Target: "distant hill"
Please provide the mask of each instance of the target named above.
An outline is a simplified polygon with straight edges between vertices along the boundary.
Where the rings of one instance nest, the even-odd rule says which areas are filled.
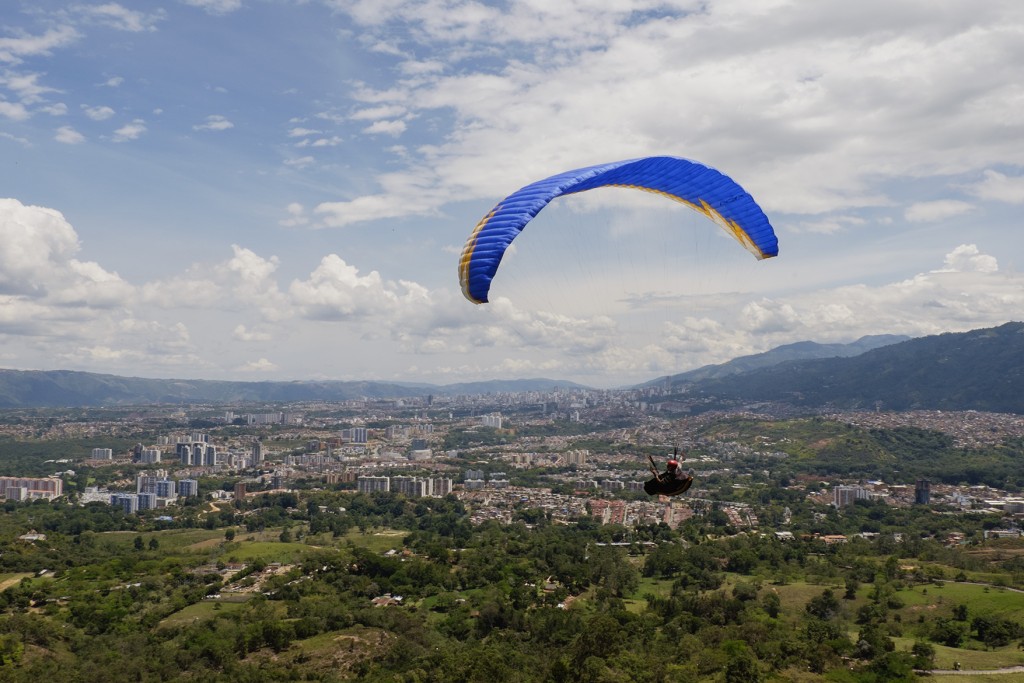
[[[198,403],[280,403],[306,401],[341,401],[367,398],[380,399],[434,395],[481,394],[500,392],[547,391],[556,387],[571,388],[586,388],[571,382],[542,379],[531,379],[467,383],[442,386],[437,385],[362,381],[324,381],[246,382],[168,379],[149,379],[71,371],[30,371],[0,370],[0,408],[97,406]]]
[[[825,344],[808,341],[798,342],[777,347],[766,352],[740,357],[721,364],[709,365],[687,372],[661,378],[645,383],[641,387],[672,385],[688,382],[698,382],[751,371],[776,365],[787,361],[856,356],[873,349],[909,340],[910,337],[902,335],[872,335],[862,337],[854,342]]]
[[[759,354],[649,382],[646,386],[669,387],[672,392],[710,407],[762,402],[785,403],[811,410],[832,408],[976,410],[1024,414],[1024,323],[1014,322],[995,328],[909,339],[888,335],[865,337],[850,344],[795,343]],[[202,403],[221,404],[333,401],[508,392],[549,391],[555,388],[587,388],[579,384],[542,378],[443,385],[358,381],[229,382],[225,381],[148,379],[70,371],[28,371],[0,370],[0,408],[99,406]]]
[[[709,378],[690,385],[688,393],[696,396],[734,401],[777,401],[805,407],[874,408],[897,411],[915,409],[972,410],[1024,414],[1024,323],[1014,322],[993,328],[923,337],[877,348],[853,357],[789,361],[769,367],[723,377]]]

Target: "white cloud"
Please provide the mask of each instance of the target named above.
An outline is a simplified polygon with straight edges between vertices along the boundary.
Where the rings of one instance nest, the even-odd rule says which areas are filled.
[[[970,272],[993,273],[999,271],[997,259],[990,255],[982,254],[976,245],[972,244],[968,245],[964,244],[959,246],[945,257],[945,268],[941,272]]]
[[[22,57],[42,55],[50,55],[54,49],[67,46],[80,38],[80,34],[72,26],[61,26],[50,30],[38,36],[34,36],[22,34],[16,37],[0,37],[0,62],[15,64],[21,63]]]
[[[209,14],[214,15],[224,15],[240,9],[243,6],[241,0],[182,0],[188,5],[200,8]]]
[[[286,227],[296,227],[308,224],[309,220],[305,213],[305,209],[301,204],[292,202],[286,208],[289,218],[279,221],[279,224]]]
[[[321,147],[332,147],[337,146],[343,143],[343,139],[337,136],[333,136],[328,138],[318,138],[312,141],[309,146],[316,148]]]
[[[63,103],[53,103],[55,104],[40,106],[39,111],[55,116],[62,116],[67,115],[68,111],[67,105]]]
[[[121,86],[124,82],[124,78],[119,76],[115,76],[109,78],[104,82],[99,85],[106,87],[117,88]]]
[[[989,169],[984,172],[984,179],[980,182],[967,188],[971,194],[981,199],[999,201],[1012,204],[1024,204],[1024,176],[1011,176]]]
[[[670,153],[704,160],[731,173],[772,213],[849,215],[864,208],[893,205],[887,181],[907,176],[945,178],[1000,163],[1016,167],[1024,156],[1024,137],[1007,133],[1024,99],[1011,65],[1016,63],[1021,11],[1003,3],[982,9],[957,1],[938,14],[919,4],[893,5],[872,0],[858,12],[832,4],[781,3],[769,12],[742,10],[727,2],[664,6],[654,15],[646,2],[487,6],[426,2],[347,2],[334,5],[363,27],[365,43],[393,46],[398,36],[429,49],[448,69],[419,69],[413,78],[355,91],[368,110],[385,107],[408,112],[400,118],[380,119],[365,132],[399,134],[406,117],[451,118],[452,126],[408,157],[410,177],[429,166],[436,186],[435,201],[498,197],[533,180],[568,168],[653,153]],[[412,185],[393,184],[385,191],[410,213],[437,208],[403,195]],[[842,231],[835,221],[807,220],[804,230],[828,234]]]
[[[58,128],[54,138],[56,141],[67,144],[79,144],[85,141],[85,137],[80,133],[70,126],[63,126]]]
[[[390,121],[378,121],[363,129],[363,132],[370,134],[381,134],[390,135],[396,137],[400,135],[406,131],[407,125],[404,121],[398,120],[392,120]]]
[[[80,247],[76,232],[60,212],[37,206],[25,205],[14,199],[0,199],[0,242],[6,246],[0,252],[0,294],[19,297],[50,306],[65,306],[69,305],[104,308],[118,305],[130,299],[133,294],[132,289],[115,273],[108,272],[96,263],[79,261],[74,257]]]
[[[302,157],[285,159],[284,164],[289,167],[300,169],[307,167],[315,163],[315,159],[311,156],[304,156]]]
[[[957,200],[936,200],[934,201],[917,203],[909,207],[904,214],[905,219],[910,222],[935,222],[971,211],[974,207],[969,203]]]
[[[406,108],[400,105],[381,105],[383,106],[372,107],[359,109],[349,117],[353,120],[369,120],[374,121],[380,119],[393,119],[398,118],[406,114]]]
[[[15,121],[23,121],[29,118],[30,114],[24,105],[20,103],[13,103],[0,100],[0,115]]]
[[[363,196],[347,202],[327,202],[319,204],[314,210],[315,213],[323,216],[322,225],[326,227],[340,227],[364,221],[398,217],[409,215],[409,207],[396,205],[393,197],[389,195],[376,195],[372,196]]]
[[[81,107],[86,116],[94,121],[102,121],[110,118],[116,113],[111,107],[103,105],[99,106],[90,106],[82,104]]]
[[[22,104],[29,105],[41,102],[44,94],[58,91],[53,88],[41,85],[38,81],[41,74],[35,73],[19,73],[7,72],[0,76],[0,85],[5,86],[16,95]]]
[[[236,340],[244,342],[263,341],[268,341],[272,338],[270,334],[263,332],[259,332],[249,329],[244,325],[240,324],[237,325],[232,333],[232,338]]]
[[[247,373],[263,373],[276,371],[279,367],[265,358],[261,358],[257,360],[249,362],[237,368],[239,371]]]
[[[198,124],[193,126],[193,130],[200,131],[221,131],[233,128],[234,124],[225,117],[221,115],[209,115],[203,124]]]
[[[119,30],[131,32],[147,32],[156,30],[156,24],[166,18],[166,13],[161,9],[151,14],[129,9],[117,3],[111,2],[92,6],[80,5],[75,8],[87,21]]]
[[[10,140],[18,143],[22,145],[27,147],[31,145],[30,141],[25,138],[20,137],[4,132],[0,132],[0,138]]]
[[[322,131],[313,129],[309,129],[300,127],[296,127],[289,130],[287,134],[289,138],[299,137],[303,137],[322,133]]]
[[[145,123],[142,119],[136,119],[131,122],[121,127],[114,132],[113,140],[116,142],[124,142],[138,139],[147,130]]]
[[[388,308],[396,303],[398,296],[395,292],[396,288],[392,283],[385,283],[378,272],[372,271],[366,275],[360,275],[357,268],[348,264],[336,255],[332,254],[323,258],[320,264],[307,280],[293,281],[289,288],[289,295],[303,317],[318,320],[340,320],[378,315],[388,316]]]

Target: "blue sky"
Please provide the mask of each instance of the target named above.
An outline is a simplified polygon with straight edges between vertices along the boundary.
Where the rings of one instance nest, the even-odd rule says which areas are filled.
[[[182,0],[115,2],[9,0],[0,7],[0,243],[0,368],[82,370],[135,376],[222,379],[359,379],[452,382],[542,375],[606,388],[637,382],[797,341],[844,342],[869,334],[924,335],[990,326],[1019,318],[1024,306],[1024,116],[1024,5],[1014,1],[676,1],[643,0],[485,3],[438,0]],[[593,191],[549,205],[516,242],[491,289],[492,304],[474,307],[459,292],[456,267],[460,247],[478,220],[501,198],[532,181],[573,168],[660,153],[699,160],[734,177],[763,205],[780,239],[780,257],[758,263],[707,220],[669,201],[625,190]]]

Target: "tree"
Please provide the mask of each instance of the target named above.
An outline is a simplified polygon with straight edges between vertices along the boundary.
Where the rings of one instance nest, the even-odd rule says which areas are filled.
[[[722,647],[728,657],[725,669],[725,683],[760,683],[762,676],[755,658],[745,644],[739,641],[726,641]]]
[[[911,653],[914,659],[913,664],[914,669],[921,670],[931,670],[934,666],[935,648],[926,642],[918,641],[912,646]]]
[[[825,589],[822,594],[811,599],[805,607],[807,613],[819,619],[827,620],[838,614],[840,604],[838,600],[831,589]]]

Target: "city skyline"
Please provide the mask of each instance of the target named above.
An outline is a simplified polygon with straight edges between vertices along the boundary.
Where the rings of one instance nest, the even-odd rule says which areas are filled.
[[[928,335],[994,326],[1017,318],[1024,305],[1019,208],[1024,202],[1024,149],[1018,69],[1024,8],[1010,3],[883,3],[626,2],[611,6],[426,1],[148,0],[129,4],[15,0],[0,11],[0,239],[0,368],[65,369],[139,377],[262,380],[401,380],[442,384],[543,376],[604,388],[638,383],[800,341],[848,342],[870,334]],[[638,191],[599,190],[557,200],[517,240],[492,287],[492,304],[473,306],[458,291],[457,258],[473,226],[498,200],[533,180],[587,165],[656,154],[690,157],[728,173],[760,202],[779,236],[780,256],[758,263],[705,217]]]

